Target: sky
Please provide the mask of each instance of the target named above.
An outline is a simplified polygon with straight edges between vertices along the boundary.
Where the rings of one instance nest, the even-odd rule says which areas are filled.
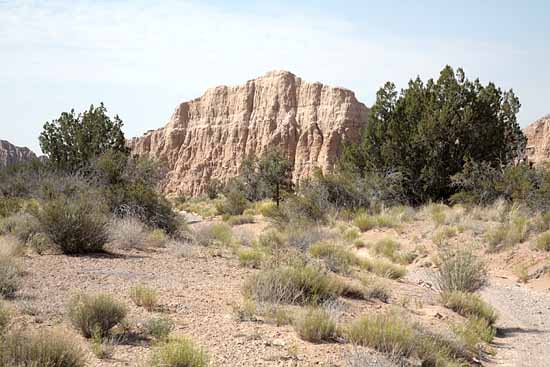
[[[354,0],[318,1],[281,0],[277,1],[213,0],[209,1],[81,0],[22,1],[0,0],[0,138],[40,152],[38,137],[45,122],[55,119],[64,111],[81,111],[93,104],[104,102],[109,112],[123,118],[126,137],[138,136],[149,130],[163,126],[179,103],[198,97],[208,88],[220,85],[238,85],[272,70],[289,70],[303,79],[352,89],[360,101],[370,106],[374,102],[376,91],[388,80],[403,88],[411,77],[436,78],[443,66],[463,67],[468,77],[486,82],[492,81],[505,90],[513,88],[523,105],[518,118],[522,127],[550,112],[550,2],[543,0],[383,1]]]

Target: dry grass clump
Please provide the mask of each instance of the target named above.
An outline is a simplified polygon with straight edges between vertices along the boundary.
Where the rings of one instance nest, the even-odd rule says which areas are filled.
[[[230,226],[224,223],[214,223],[200,226],[195,230],[194,235],[194,239],[197,244],[204,246],[210,246],[215,245],[226,246],[231,244],[233,237],[232,230]]]
[[[516,214],[507,221],[498,225],[487,232],[485,238],[488,244],[488,251],[493,252],[509,246],[513,246],[526,240],[528,236],[529,228],[529,223],[526,217]]]
[[[153,288],[143,285],[138,285],[131,288],[129,294],[130,298],[136,305],[140,307],[144,307],[147,311],[151,312],[157,307],[159,295],[157,290]]]
[[[550,231],[546,231],[538,236],[536,239],[535,243],[535,247],[539,250],[544,251],[550,251]]]
[[[68,305],[69,317],[72,323],[86,338],[91,338],[94,334],[103,337],[108,336],[110,330],[124,319],[127,313],[126,307],[122,304],[114,300],[112,296],[107,294],[87,295],[81,294],[73,297]]]
[[[348,228],[344,230],[342,234],[342,238],[347,241],[352,242],[356,240],[360,237],[360,232],[357,228],[353,227],[352,228]]]
[[[203,218],[211,218],[217,215],[218,211],[216,207],[222,199],[210,199],[203,197],[195,197],[197,198],[192,198],[182,203],[178,203],[178,209],[197,214]]]
[[[30,214],[22,212],[20,212],[5,218],[0,219],[0,234],[11,235],[15,237],[23,243],[27,243],[35,234],[40,232],[40,225],[38,221],[35,217]]]
[[[473,292],[485,285],[487,278],[487,272],[485,263],[469,249],[446,249],[440,253],[440,265],[436,277],[436,283],[441,291],[450,291]]]
[[[6,307],[4,303],[0,301],[0,336],[2,335],[7,328],[11,319],[12,315],[12,311]]]
[[[250,223],[254,223],[254,217],[251,215],[247,215],[243,214],[241,215],[237,215],[231,216],[226,220],[227,224],[234,226],[246,224]]]
[[[363,232],[376,228],[391,228],[395,227],[399,225],[399,221],[396,215],[389,212],[384,212],[380,214],[376,215],[371,215],[364,212],[360,212],[355,216],[353,220],[353,224]]]
[[[544,232],[550,230],[550,211],[544,211],[546,212],[537,213],[533,221],[533,225],[537,232]]]
[[[165,340],[174,328],[175,326],[174,322],[170,319],[166,317],[155,317],[145,322],[144,327],[146,335],[150,336],[156,340]]]
[[[19,332],[14,332],[4,336],[0,345],[0,365],[5,366],[13,366],[21,367],[25,366],[34,367],[84,367],[86,364],[85,354],[75,342],[73,338],[61,332],[43,332],[34,334]]]
[[[490,305],[483,301],[480,297],[475,294],[457,291],[451,291],[441,293],[441,299],[444,306],[452,310],[465,317],[474,317],[484,319],[491,325],[494,324],[498,317],[494,308]]]
[[[474,317],[472,316],[467,319],[465,323],[456,324],[452,327],[455,334],[463,344],[465,349],[470,353],[475,355],[484,348],[483,343],[491,343],[496,333],[496,329],[486,319]]]
[[[335,321],[332,317],[331,314],[322,308],[310,307],[301,313],[296,319],[294,323],[294,328],[300,337],[304,340],[315,343],[333,341],[337,336],[337,326]]]
[[[395,355],[411,356],[415,348],[415,332],[413,327],[404,318],[391,314],[375,314],[373,315],[366,315],[355,321],[350,325],[346,332],[346,336],[349,341],[355,344],[370,347],[380,352]]]
[[[21,273],[19,265],[15,257],[7,255],[0,255],[0,298],[6,298],[13,297],[19,288],[20,284],[20,273]]]
[[[444,225],[447,218],[447,217],[446,213],[448,208],[446,205],[437,203],[430,203],[423,209],[427,212],[437,228],[439,226]]]
[[[277,215],[278,210],[275,202],[274,202],[270,199],[266,199],[255,203],[254,206],[255,210],[260,214],[265,217],[273,217]]]
[[[154,367],[206,367],[208,364],[208,356],[206,352],[203,348],[199,347],[190,339],[186,337],[173,338],[175,339],[168,340],[156,347],[153,353],[151,364]]]
[[[390,292],[387,286],[379,281],[374,279],[374,277],[362,277],[360,280],[364,287],[364,299],[377,299],[385,303],[387,303],[390,297]]]
[[[329,269],[337,273],[349,274],[353,265],[358,265],[358,259],[354,253],[342,245],[331,242],[319,242],[310,246],[309,253],[313,257],[323,259]]]
[[[253,268],[260,268],[261,264],[265,257],[264,253],[258,249],[252,248],[242,248],[237,250],[237,255],[241,266]]]
[[[409,322],[401,315],[393,313],[366,315],[352,323],[344,333],[353,344],[369,347],[391,356],[414,357],[419,358],[423,366],[460,366],[463,361],[462,359],[465,354],[458,345],[445,339],[439,335],[432,335],[421,330]]]
[[[275,268],[263,270],[255,274],[246,281],[243,290],[245,296],[259,302],[281,303],[292,304],[318,304],[330,299],[336,298],[342,291],[340,282],[315,265],[306,265],[304,266],[283,266]]]
[[[446,240],[447,240],[456,236],[458,232],[456,227],[454,227],[444,226],[435,231],[435,232],[432,237],[432,242],[439,247],[443,246],[446,242]]]
[[[7,235],[3,236],[0,236],[0,256],[7,257],[12,257],[23,256],[25,252],[25,245],[16,237],[12,235]]]
[[[400,265],[392,263],[391,261],[384,259],[374,258],[369,259],[362,259],[360,263],[361,267],[368,271],[372,272],[377,275],[387,278],[392,279],[400,279],[406,275],[406,268]]]
[[[312,244],[322,241],[337,238],[336,234],[317,225],[310,225],[306,223],[296,223],[294,224],[288,225],[282,229],[282,234],[286,240],[285,242],[290,246],[299,249],[306,252]]]
[[[114,218],[109,222],[108,229],[109,241],[119,248],[126,249],[143,249],[147,247],[148,243],[148,236],[149,232],[145,225],[138,219],[133,217],[126,217],[124,218]]]

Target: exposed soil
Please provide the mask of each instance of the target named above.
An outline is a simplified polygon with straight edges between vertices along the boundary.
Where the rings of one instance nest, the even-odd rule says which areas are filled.
[[[189,336],[208,351],[212,366],[358,366],[353,360],[361,360],[360,366],[398,366],[386,358],[368,349],[355,349],[352,345],[335,342],[316,344],[302,341],[291,326],[277,326],[266,321],[242,321],[237,319],[233,308],[242,301],[241,288],[246,279],[258,270],[243,268],[229,249],[215,249],[178,244],[149,251],[125,251],[113,249],[110,254],[91,256],[40,255],[28,254],[21,259],[26,273],[21,291],[11,303],[18,310],[14,324],[30,329],[61,328],[78,340],[89,354],[89,366],[148,366],[153,343],[143,338],[115,345],[112,359],[99,360],[90,352],[90,342],[80,336],[67,319],[66,312],[67,301],[77,292],[109,292],[128,306],[130,319],[138,327],[153,316],[167,316],[175,322],[175,334]],[[512,270],[516,264],[529,258],[530,272],[534,273],[548,263],[548,257],[530,249],[529,244],[524,243],[511,250],[486,256],[491,272],[490,284],[480,294],[501,313],[497,323],[500,333],[493,346],[497,354],[482,365],[493,366],[548,366],[550,358],[550,294],[540,286],[548,279],[548,273],[536,280],[538,289],[530,289],[532,283],[518,284]],[[464,319],[440,305],[438,294],[433,285],[432,262],[436,248],[431,238],[436,228],[429,220],[420,218],[397,229],[372,230],[361,234],[366,243],[388,236],[398,240],[406,251],[424,247],[423,254],[410,266],[408,276],[398,281],[382,279],[392,293],[389,302],[342,299],[338,302],[339,321],[344,324],[366,313],[382,312],[398,306],[406,316],[436,332],[448,334],[450,325]],[[152,313],[135,306],[128,298],[129,289],[136,284],[144,284],[156,288],[160,294],[160,307]],[[267,229],[268,222],[258,217],[258,222],[234,227],[235,236],[254,238]],[[479,236],[478,222],[449,241],[456,244],[471,243]],[[358,255],[368,256],[368,249],[360,249]],[[200,218],[193,217],[194,225],[200,225]]]

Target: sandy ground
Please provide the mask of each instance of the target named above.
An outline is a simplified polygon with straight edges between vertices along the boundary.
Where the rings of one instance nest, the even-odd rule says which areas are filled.
[[[89,366],[148,366],[152,348],[150,340],[138,339],[115,346],[112,359],[98,360],[90,351],[90,344],[73,329],[66,317],[67,301],[77,292],[109,292],[128,306],[130,321],[138,327],[153,316],[167,316],[175,322],[175,334],[189,336],[208,351],[212,366],[396,366],[382,356],[367,350],[356,350],[352,345],[336,343],[314,344],[301,340],[291,326],[278,326],[265,322],[242,322],[235,317],[234,306],[242,300],[241,289],[246,279],[257,270],[243,268],[229,250],[219,251],[180,244],[149,251],[131,251],[113,250],[111,254],[88,256],[43,255],[29,254],[21,259],[26,270],[21,291],[11,303],[17,310],[15,324],[31,329],[61,328],[78,340],[89,355]],[[517,263],[528,261],[531,273],[548,263],[548,256],[535,252],[525,243],[512,250],[493,255],[485,255],[491,271],[490,285],[480,294],[496,307],[501,316],[497,324],[501,331],[493,346],[497,355],[483,365],[491,366],[548,366],[550,358],[550,298],[547,287],[548,273],[525,285],[517,282],[512,270]],[[388,305],[379,301],[340,300],[340,321],[345,323],[366,313],[383,311],[397,305],[417,321],[436,331],[446,333],[449,323],[460,322],[460,317],[440,305],[437,291],[433,287],[430,265],[435,248],[431,238],[436,228],[429,221],[420,219],[403,225],[398,229],[372,230],[361,235],[366,243],[389,236],[398,240],[404,250],[414,250],[421,246],[427,251],[413,264],[408,266],[409,274],[400,281],[383,280],[392,293]],[[143,284],[156,288],[160,294],[160,307],[152,313],[133,305],[128,297],[129,289],[136,284]],[[234,227],[235,236],[256,236],[265,231],[268,224],[260,219],[260,223]],[[456,244],[472,243],[479,230],[473,229],[460,234],[449,241]],[[351,364],[358,354],[362,355],[361,364]],[[358,255],[367,257],[368,249],[360,249]]]

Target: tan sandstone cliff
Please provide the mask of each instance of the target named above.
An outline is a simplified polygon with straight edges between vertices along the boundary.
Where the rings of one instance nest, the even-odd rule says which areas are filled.
[[[539,164],[550,161],[550,114],[534,122],[525,128],[523,131],[528,140],[527,147],[527,152],[528,160],[536,164]]]
[[[18,147],[4,140],[0,140],[0,168],[13,164],[29,160],[36,158],[36,155],[29,149],[25,147]]]
[[[179,105],[165,127],[147,133],[141,137],[132,139],[129,144],[134,153],[159,159],[168,165],[169,175],[165,189],[167,193],[183,192],[195,195],[203,192],[210,179],[225,181],[237,174],[242,160],[249,155],[259,156],[268,149],[276,147],[283,150],[294,163],[293,179],[297,181],[312,173],[316,166],[326,171],[332,169],[346,141],[356,141],[359,137],[360,131],[367,121],[367,108],[355,98],[354,93],[347,89],[331,87],[318,83],[309,83],[286,71],[274,71],[239,86],[222,86],[210,89],[201,97]]]

